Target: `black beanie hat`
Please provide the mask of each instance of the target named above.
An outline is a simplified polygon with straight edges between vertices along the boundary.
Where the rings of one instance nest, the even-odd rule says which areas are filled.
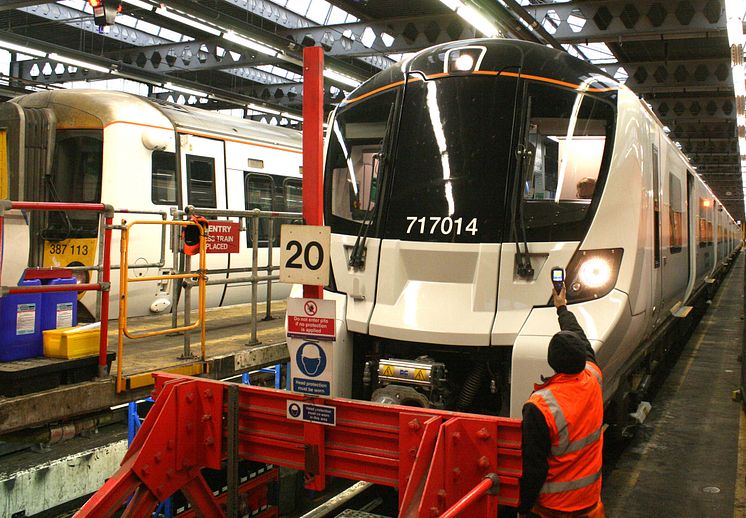
[[[560,331],[553,336],[549,343],[547,359],[549,364],[557,373],[576,374],[580,372],[585,368],[586,358],[586,348],[584,343],[577,334],[571,331]]]

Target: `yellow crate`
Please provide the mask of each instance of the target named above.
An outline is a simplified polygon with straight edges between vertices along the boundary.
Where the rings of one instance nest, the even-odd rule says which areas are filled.
[[[84,357],[98,354],[100,341],[100,329],[98,328],[83,331],[69,332],[77,328],[63,328],[52,330],[43,331],[43,338],[44,356],[53,358],[72,359]]]

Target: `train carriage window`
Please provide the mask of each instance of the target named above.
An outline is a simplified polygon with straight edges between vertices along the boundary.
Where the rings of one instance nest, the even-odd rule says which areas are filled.
[[[245,185],[245,206],[246,210],[258,209],[262,211],[274,211],[273,202],[274,183],[272,177],[267,175],[245,172],[244,187]],[[258,246],[266,246],[269,238],[269,227],[270,221],[262,218],[258,220],[259,224],[259,241]],[[247,228],[247,245],[252,248],[252,234],[253,222],[249,218]],[[272,239],[275,243],[279,242],[279,236],[275,234]]]
[[[684,239],[683,238],[684,208],[683,203],[681,181],[671,171],[669,174],[669,199],[670,238],[669,247],[671,253],[678,253],[682,251]]]
[[[285,179],[283,184],[284,192],[283,192],[285,207],[285,211],[302,213],[302,184],[301,180],[295,179]]]
[[[713,238],[712,231],[713,227],[709,219],[712,212],[712,200],[708,198],[699,198],[699,238],[698,245],[700,248],[710,246],[713,244]]]
[[[169,205],[173,205],[177,204],[177,187],[176,164],[175,153],[171,152],[158,151],[154,151],[152,155],[152,174],[151,199],[154,204]]]
[[[211,157],[207,157],[192,155],[186,155],[187,169],[187,185],[189,204],[196,207],[209,208],[214,208],[218,205],[216,203],[215,182],[215,159]]]

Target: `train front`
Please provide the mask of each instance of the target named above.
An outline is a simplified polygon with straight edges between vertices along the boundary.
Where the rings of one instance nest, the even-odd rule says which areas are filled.
[[[470,40],[442,45],[422,52],[367,81],[339,107],[328,130],[325,172],[325,220],[332,230],[332,277],[325,296],[337,300],[338,328],[334,367],[339,395],[382,402],[515,416],[540,374],[552,374],[545,360],[548,337],[558,330],[550,302],[552,266],[567,267],[568,301],[575,303],[603,298],[613,289],[623,252],[615,248],[577,252],[598,209],[608,172],[615,126],[617,89],[614,82],[589,65],[550,48],[509,40]],[[526,322],[537,310],[548,327],[532,338]]]

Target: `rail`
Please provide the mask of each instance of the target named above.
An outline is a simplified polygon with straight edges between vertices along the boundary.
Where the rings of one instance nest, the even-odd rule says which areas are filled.
[[[251,231],[252,255],[251,267],[245,268],[215,269],[206,271],[206,275],[252,272],[250,276],[238,277],[213,278],[208,281],[207,285],[225,285],[239,283],[250,283],[252,288],[251,301],[251,314],[252,320],[249,345],[258,344],[257,336],[258,300],[258,288],[260,283],[267,283],[264,320],[271,320],[272,286],[273,282],[279,281],[279,274],[272,274],[280,268],[273,264],[273,246],[275,235],[273,221],[280,220],[290,221],[303,219],[302,213],[270,211],[262,211],[258,209],[246,210],[233,210],[198,208],[191,206],[186,206],[183,212],[174,211],[173,215],[174,219],[183,216],[224,217],[239,218],[244,224],[244,228]],[[260,219],[269,220],[267,239],[267,258],[266,265],[259,266],[259,245],[259,227]]]
[[[196,226],[199,230],[199,268],[197,272],[187,272],[153,276],[129,277],[125,270],[120,275],[120,295],[117,352],[117,365],[116,388],[117,394],[127,389],[123,374],[124,344],[124,337],[134,340],[181,332],[187,333],[199,327],[201,339],[201,354],[200,359],[203,363],[206,358],[205,301],[206,281],[206,242],[204,230],[201,225],[190,221],[159,221],[146,220],[131,222],[118,227],[121,231],[120,254],[120,264],[128,265],[130,230],[137,225],[156,225],[176,227]],[[185,325],[156,330],[137,333],[130,330],[127,325],[127,308],[129,283],[170,280],[181,279],[196,279],[199,287],[198,310],[198,321],[189,324],[189,317],[191,310],[191,302],[190,298],[185,298]]]
[[[307,489],[323,490],[328,475],[399,488],[399,517],[497,516],[499,505],[518,505],[521,468],[521,421],[497,417],[339,399],[311,398],[289,392],[160,373],[156,374],[155,403],[123,460],[120,468],[79,511],[78,518],[115,516],[125,504],[124,517],[149,517],[160,501],[181,490],[197,515],[214,517],[237,516],[239,485],[237,473],[239,458],[303,470]],[[222,509],[220,497],[215,497],[202,476],[202,468],[219,469],[227,462],[227,507]],[[302,420],[311,414],[329,418],[324,424]]]
[[[4,200],[0,200],[0,236],[4,227],[4,215],[7,210],[48,211],[76,211],[99,212],[99,218],[103,217],[103,249],[101,253],[101,277],[99,283],[92,283],[68,285],[18,286],[0,286],[0,297],[8,294],[31,293],[60,292],[95,291],[101,292],[100,317],[101,321],[98,364],[98,376],[102,378],[108,375],[107,365],[108,325],[111,259],[110,255],[112,226],[114,211],[110,205],[98,203],[92,204],[82,203],[42,202],[28,202]],[[2,270],[2,253],[0,253],[0,273]],[[61,270],[69,270],[67,267]]]

